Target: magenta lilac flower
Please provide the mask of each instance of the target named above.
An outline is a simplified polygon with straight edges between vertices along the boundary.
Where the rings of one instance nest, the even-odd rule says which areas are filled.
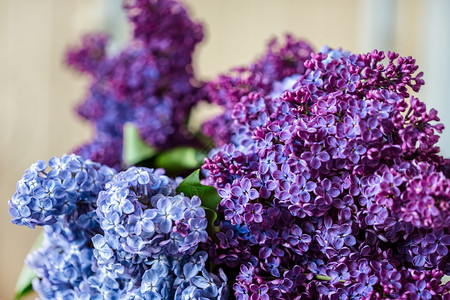
[[[211,82],[206,85],[207,96],[209,101],[224,107],[224,113],[210,120],[203,124],[203,133],[212,138],[217,146],[221,146],[232,141],[241,144],[237,139],[242,140],[249,138],[251,130],[266,123],[267,111],[277,103],[272,102],[270,97],[262,97],[272,92],[273,96],[287,89],[295,79],[305,72],[304,61],[309,58],[312,51],[311,46],[307,43],[287,35],[285,45],[281,44],[275,39],[270,42],[265,55],[249,67],[234,68],[230,74],[220,75],[217,80]],[[251,115],[252,121],[248,119]]]
[[[241,131],[231,131],[227,144],[213,151],[203,167],[208,177],[206,182],[217,187],[221,198],[218,210],[223,216],[218,242],[210,241],[209,251],[214,263],[240,270],[233,288],[237,299],[338,299],[342,298],[361,299],[411,298],[440,299],[449,293],[449,285],[442,285],[442,276],[450,273],[448,266],[450,180],[445,173],[447,162],[438,155],[437,139],[443,128],[434,110],[428,112],[422,102],[410,95],[411,91],[417,92],[424,83],[413,58],[377,51],[358,55],[326,48],[304,62],[305,70],[293,81],[286,80],[280,85],[271,85],[272,91],[249,85],[244,98],[235,98],[240,110],[233,114],[234,120],[246,128],[246,138],[242,139]],[[221,94],[232,100],[238,89],[231,85],[225,86]],[[244,109],[242,103],[254,105],[261,117],[255,122],[254,113],[249,107]],[[261,98],[270,101],[271,105],[258,105]],[[433,288],[423,283],[433,281]]]

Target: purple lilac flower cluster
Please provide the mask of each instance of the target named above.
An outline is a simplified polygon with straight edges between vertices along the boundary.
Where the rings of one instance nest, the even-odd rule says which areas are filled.
[[[237,299],[388,299],[441,299],[449,296],[450,284],[442,284],[442,276],[450,274],[448,248],[450,244],[450,180],[447,176],[448,164],[438,153],[436,143],[443,128],[434,109],[427,112],[425,105],[409,93],[418,91],[424,83],[413,58],[378,51],[358,55],[326,48],[304,63],[306,70],[293,85],[279,96],[278,86],[287,82],[274,83],[275,89],[269,93],[259,90],[238,101],[246,103],[249,98],[255,103],[270,103],[270,105],[252,106],[262,110],[240,109],[239,122],[251,129],[251,137],[237,143],[233,140],[212,153],[203,168],[208,174],[207,182],[218,189],[221,201],[217,209],[223,218],[216,242],[210,240],[208,250],[214,263],[238,271],[234,291]],[[254,122],[260,124],[260,115],[265,115],[263,125],[253,126]]]
[[[134,27],[133,37],[125,49],[115,56],[107,56],[107,37],[103,34],[88,35],[84,37],[80,46],[69,51],[67,55],[68,64],[91,77],[91,84],[87,98],[78,108],[79,115],[95,125],[96,135],[92,142],[80,147],[75,152],[82,156],[110,166],[118,168],[122,160],[123,124],[130,121],[137,127],[142,138],[149,144],[157,148],[168,148],[175,145],[192,143],[186,125],[190,109],[200,98],[200,83],[195,80],[192,68],[192,55],[196,45],[203,37],[202,25],[191,21],[184,7],[174,0],[159,0],[155,1],[138,0],[134,1],[124,1],[124,6]]]
[[[115,170],[75,155],[68,155],[61,158],[54,157],[48,163],[38,161],[29,168],[17,185],[17,191],[9,203],[13,222],[20,225],[43,226],[45,231],[43,243],[37,251],[31,253],[27,259],[28,265],[37,272],[39,278],[33,282],[33,288],[45,299],[187,299],[191,297],[206,299],[227,299],[229,292],[226,275],[219,269],[219,276],[207,271],[210,267],[207,252],[197,251],[198,245],[207,241],[207,220],[199,198],[195,196],[191,198],[175,194],[179,180],[170,179],[160,170],[133,167],[117,174]]]
[[[268,48],[264,56],[248,67],[234,68],[231,73],[226,75],[220,75],[217,80],[207,83],[205,89],[209,101],[225,108],[223,114],[206,122],[202,126],[203,133],[212,138],[218,147],[228,143],[243,144],[238,140],[251,137],[251,131],[258,126],[263,125],[266,120],[266,110],[270,109],[271,103],[267,103],[263,97],[254,98],[252,94],[256,92],[267,94],[274,90],[279,91],[282,85],[273,86],[274,82],[279,82],[290,76],[303,74],[305,70],[304,61],[308,59],[313,50],[309,44],[300,40],[298,40],[287,34],[285,45],[280,45],[275,38],[268,44]],[[260,115],[252,122],[245,122],[245,114]]]

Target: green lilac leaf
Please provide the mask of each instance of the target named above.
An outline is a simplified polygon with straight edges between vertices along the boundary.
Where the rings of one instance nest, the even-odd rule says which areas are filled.
[[[130,123],[125,123],[123,130],[123,139],[124,137],[123,146],[123,159],[125,163],[129,166],[134,165],[155,155],[156,154],[156,150],[148,145],[147,143],[142,140],[136,127]]]
[[[206,230],[209,236],[214,240],[218,239],[216,237],[216,235],[220,230],[219,226],[215,225],[217,224],[215,223],[218,217],[218,215],[216,211],[208,208],[207,207],[203,207],[205,211],[206,217],[208,221],[208,224]]]
[[[188,197],[192,197],[196,194],[201,200],[202,206],[214,211],[216,211],[217,206],[220,202],[220,197],[217,192],[217,191],[214,187],[202,185],[200,182],[200,170],[198,169],[192,173],[182,181],[179,185],[177,189],[177,193],[184,193],[184,195]]]
[[[32,282],[34,278],[37,278],[37,274],[32,270],[25,264],[24,265],[18,278],[15,289],[15,299],[20,299],[26,295],[33,291],[32,286]],[[37,249],[41,246],[43,239],[43,232],[41,232],[37,237],[32,246],[30,252]]]
[[[190,170],[195,169],[201,166],[206,156],[205,154],[192,147],[176,147],[160,153],[155,157],[155,167],[162,168],[169,172],[173,172],[183,170]]]

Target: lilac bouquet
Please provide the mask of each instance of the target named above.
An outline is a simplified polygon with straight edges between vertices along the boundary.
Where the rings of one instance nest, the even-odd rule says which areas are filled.
[[[305,42],[288,35],[285,42],[272,41],[264,55],[251,65],[237,68],[207,83],[197,80],[191,66],[194,47],[203,37],[202,26],[191,21],[183,7],[174,0],[126,0],[124,6],[134,27],[133,40],[116,56],[107,56],[105,35],[86,35],[81,47],[70,49],[67,62],[93,79],[87,97],[76,111],[96,127],[94,140],[80,147],[72,154],[33,163],[17,184],[17,191],[9,202],[13,223],[30,227],[44,226],[43,242],[25,261],[35,271],[32,287],[44,299],[436,299],[450,299],[450,285],[443,276],[450,275],[449,253],[450,239],[450,162],[440,156],[436,144],[443,129],[435,110],[428,110],[416,96],[424,82],[413,58],[376,50],[362,55],[328,48],[316,52]],[[223,113],[204,123],[200,132],[190,132],[187,125],[190,111],[201,99],[223,107]],[[31,278],[18,291],[18,298],[29,289]]]

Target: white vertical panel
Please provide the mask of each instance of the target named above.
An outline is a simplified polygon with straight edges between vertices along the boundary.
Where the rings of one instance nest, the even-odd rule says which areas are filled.
[[[433,108],[437,109],[442,122],[446,127],[439,143],[441,149],[441,153],[446,157],[450,157],[450,95],[449,91],[450,81],[450,1],[446,0],[428,0],[422,2],[422,10],[423,14],[422,18],[423,30],[420,38],[422,47],[421,52],[421,59],[424,63],[422,69],[424,72],[425,85],[420,93],[421,100],[426,101],[428,109]]]
[[[111,38],[107,48],[110,53],[115,53],[120,52],[121,48],[125,45],[130,36],[130,27],[125,13],[122,7],[122,0],[101,0],[99,3],[99,7],[101,18],[100,17],[101,23],[102,31],[108,33]]]
[[[394,35],[395,31],[395,27],[396,5],[395,1],[389,0],[365,0],[361,2],[359,18],[360,22],[359,43],[360,47],[359,51],[366,52],[376,49],[385,50],[393,48]]]

